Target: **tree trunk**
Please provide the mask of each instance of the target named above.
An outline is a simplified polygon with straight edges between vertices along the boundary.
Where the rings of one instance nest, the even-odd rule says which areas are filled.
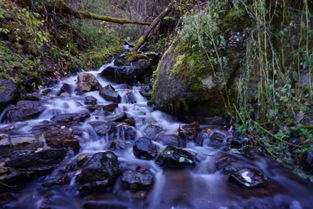
[[[148,38],[154,29],[165,16],[170,12],[172,8],[175,3],[175,0],[173,0],[158,16],[154,19],[150,26],[145,32],[139,39],[136,44],[132,49],[132,52],[136,52],[140,47]]]

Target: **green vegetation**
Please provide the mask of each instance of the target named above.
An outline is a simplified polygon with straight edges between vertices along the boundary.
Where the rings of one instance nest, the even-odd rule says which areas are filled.
[[[6,3],[2,0],[0,0],[0,39],[0,59],[1,63],[0,68],[0,78],[4,78],[12,80],[18,84],[22,92],[32,91],[43,83],[44,79],[53,79],[84,69],[93,69],[109,61],[110,57],[115,53],[121,50],[120,38],[114,30],[107,24],[89,20],[79,20],[56,14],[53,12],[45,13],[44,4],[36,5],[33,7],[22,7],[13,3]]]
[[[186,14],[182,19],[182,26],[177,35],[184,44],[178,49],[179,53],[176,57],[176,63],[171,72],[171,76],[193,76],[197,78],[191,86],[191,91],[196,91],[204,87],[196,80],[209,71],[213,71],[216,78],[220,78],[226,89],[221,90],[221,94],[224,95],[225,106],[230,114],[236,119],[238,129],[254,138],[258,145],[264,148],[271,157],[291,168],[297,168],[304,152],[313,149],[313,87],[312,83],[313,63],[313,53],[312,42],[313,38],[312,15],[312,10],[307,0],[299,4],[287,0],[269,1],[258,0],[220,1],[209,2],[206,7],[198,8]],[[235,72],[240,75],[238,79],[230,80],[227,71],[237,65]],[[236,95],[237,101],[230,100],[231,95]],[[238,32],[239,38],[233,38]],[[239,43],[232,43],[233,39]],[[239,61],[234,65],[235,60]]]

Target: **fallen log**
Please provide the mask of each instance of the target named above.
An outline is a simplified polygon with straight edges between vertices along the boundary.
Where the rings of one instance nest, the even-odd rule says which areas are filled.
[[[83,11],[77,10],[71,7],[67,4],[61,0],[17,0],[17,3],[21,5],[35,7],[33,2],[37,2],[46,8],[50,8],[52,11],[56,11],[64,14],[71,15],[77,18],[82,19],[92,19],[104,21],[113,23],[124,24],[150,25],[152,23],[148,22],[145,22],[133,20],[131,20],[123,18],[119,18],[108,16],[96,14],[88,11]]]
[[[159,23],[171,10],[175,3],[175,0],[173,0],[158,16],[154,19],[150,26],[145,32],[139,39],[136,44],[132,49],[132,52],[136,52],[140,47],[148,38],[154,29]]]

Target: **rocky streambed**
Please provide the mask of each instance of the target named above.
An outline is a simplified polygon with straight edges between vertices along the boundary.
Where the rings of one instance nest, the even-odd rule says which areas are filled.
[[[209,125],[196,123],[185,124],[162,112],[148,105],[149,93],[152,87],[143,84],[152,74],[153,59],[140,58],[124,66],[115,61],[102,67],[96,71],[84,72],[55,83],[50,87],[30,95],[23,95],[19,101],[14,101],[16,88],[2,89],[2,112],[0,118],[0,208],[77,209],[81,208],[122,209],[126,208],[139,209],[169,208],[174,209],[308,209],[313,208],[313,185],[295,176],[289,171],[281,167],[276,163],[264,157],[255,150],[244,147],[251,142],[248,136],[239,135],[219,119]],[[239,153],[237,148],[243,151]]]

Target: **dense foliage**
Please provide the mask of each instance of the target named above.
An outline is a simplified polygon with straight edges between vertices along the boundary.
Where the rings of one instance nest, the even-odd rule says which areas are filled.
[[[268,1],[256,0],[250,1],[246,0],[230,1],[211,1],[206,8],[200,10],[196,9],[186,14],[183,18],[183,26],[179,33],[188,43],[188,50],[199,57],[206,57],[203,68],[209,70],[224,69],[228,67],[229,58],[225,53],[226,48],[231,47],[232,35],[241,34],[246,37],[241,49],[245,54],[240,61],[240,80],[235,82],[236,86],[236,92],[230,92],[225,88],[225,102],[230,114],[239,122],[236,126],[240,132],[248,134],[275,159],[291,167],[300,162],[303,154],[309,150],[313,150],[313,123],[312,119],[313,111],[313,88],[312,84],[313,62],[312,50],[313,31],[311,23],[312,15],[309,2],[305,0],[300,4],[290,1]],[[236,94],[238,100],[234,103],[228,100],[229,94]],[[198,60],[194,58],[195,63]]]

